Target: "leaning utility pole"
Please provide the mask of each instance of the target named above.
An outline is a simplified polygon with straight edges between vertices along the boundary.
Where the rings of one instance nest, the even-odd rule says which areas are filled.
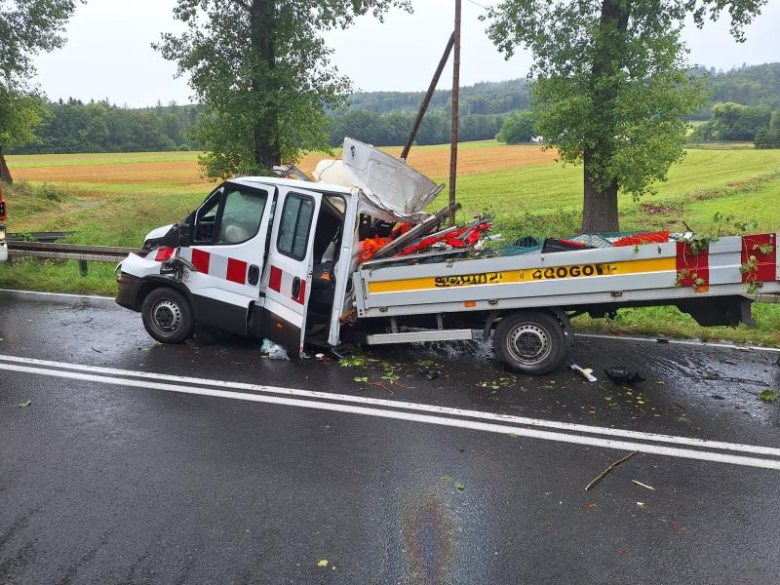
[[[443,55],[437,68],[419,111],[411,132],[400,158],[406,160],[410,151],[435,91],[444,68],[454,45],[455,39],[454,31],[448,42]]]
[[[453,72],[452,103],[452,125],[451,148],[450,174],[449,193],[449,203],[450,207],[456,204],[457,159],[458,153],[459,97],[460,50],[461,44],[461,0],[455,0],[455,20],[454,43]],[[452,221],[452,225],[455,225],[455,217],[453,214]]]

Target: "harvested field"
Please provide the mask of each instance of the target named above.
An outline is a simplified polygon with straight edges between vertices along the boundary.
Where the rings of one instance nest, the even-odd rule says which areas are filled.
[[[557,152],[553,150],[544,151],[539,145],[497,145],[478,148],[460,148],[458,159],[458,175],[472,175],[548,163],[556,160]],[[427,176],[434,178],[445,178],[449,175],[450,153],[449,149],[413,149],[408,160],[409,164]],[[308,174],[323,157],[318,155],[304,157],[299,166]],[[391,154],[398,156],[401,152],[400,148],[384,149]]]
[[[42,155],[27,157],[9,157],[9,163],[17,180],[38,183],[53,183],[74,185],[81,190],[91,190],[86,185],[113,184],[165,185],[174,186],[207,185],[211,182],[201,177],[197,161],[197,153],[133,153],[129,154],[61,155]],[[459,175],[486,173],[547,163],[555,160],[556,152],[543,150],[537,145],[502,146],[482,143],[474,143],[480,146],[462,145],[459,155]],[[445,178],[449,172],[449,148],[423,147],[413,150],[408,162],[427,176]],[[312,154],[303,158],[299,166],[309,174],[319,161],[328,157],[323,154]],[[392,148],[387,151],[396,155],[400,154],[400,149]]]

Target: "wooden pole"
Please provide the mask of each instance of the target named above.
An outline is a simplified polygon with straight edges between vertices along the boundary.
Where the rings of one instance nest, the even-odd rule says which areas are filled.
[[[454,45],[455,39],[455,33],[453,32],[449,40],[443,55],[437,68],[419,111],[412,130],[407,142],[403,150],[400,158],[406,160],[408,156],[421,124],[439,81],[441,75]]]
[[[454,43],[453,72],[452,103],[452,127],[450,172],[449,197],[449,205],[453,207],[456,203],[456,190],[458,146],[459,102],[459,87],[461,36],[461,0],[455,0],[455,20]],[[454,214],[451,220],[453,226],[456,222]]]
[[[0,182],[4,182],[10,185],[14,183],[9,169],[7,165],[2,151],[2,147],[0,147]]]

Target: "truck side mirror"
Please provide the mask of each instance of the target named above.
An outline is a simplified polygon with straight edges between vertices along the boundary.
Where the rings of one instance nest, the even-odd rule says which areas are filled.
[[[191,246],[192,242],[192,229],[190,223],[183,223],[178,225],[178,247],[187,247]]]

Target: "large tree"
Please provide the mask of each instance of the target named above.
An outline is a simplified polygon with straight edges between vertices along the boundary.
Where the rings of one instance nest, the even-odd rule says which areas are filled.
[[[188,26],[181,35],[165,34],[157,47],[167,59],[177,62],[180,73],[190,75],[190,85],[205,108],[194,133],[207,152],[200,160],[207,175],[217,177],[264,172],[283,162],[295,162],[302,151],[328,146],[326,109],[339,105],[349,92],[350,84],[330,63],[330,52],[321,35],[322,31],[350,26],[356,17],[372,12],[378,19],[393,6],[410,10],[410,0],[178,0],[173,16]]]
[[[491,23],[487,32],[499,49],[509,57],[519,45],[533,51],[534,100],[537,113],[537,131],[559,152],[563,161],[584,164],[583,231],[618,231],[618,191],[638,196],[652,189],[654,182],[665,180],[669,166],[682,158],[686,127],[683,117],[703,106],[703,79],[689,76],[685,61],[686,49],[679,35],[686,17],[700,27],[728,12],[733,37],[742,42],[743,30],[768,0],[503,0],[487,13]]]
[[[62,46],[65,41],[63,34],[65,24],[71,16],[79,0],[0,0],[0,180],[11,183],[11,177],[3,156],[3,147],[11,143],[22,143],[32,138],[31,130],[40,120],[41,103],[30,81],[35,73],[32,57],[41,52],[47,52]]]

